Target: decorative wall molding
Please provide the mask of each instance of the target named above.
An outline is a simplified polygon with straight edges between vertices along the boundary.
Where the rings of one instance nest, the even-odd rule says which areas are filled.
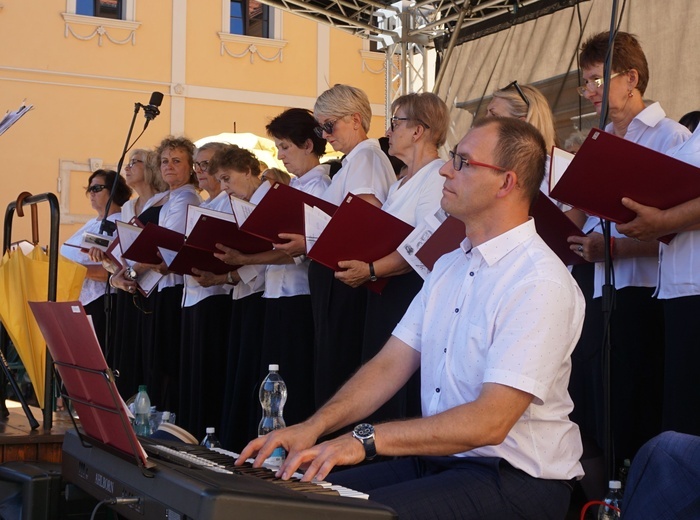
[[[382,53],[370,51],[360,50],[359,52],[361,56],[362,60],[362,72],[366,71],[375,74],[384,74],[386,69],[386,56]],[[375,62],[373,63],[381,62],[381,65],[377,68],[370,66],[369,62]]]
[[[77,39],[83,41],[88,41],[97,37],[99,46],[103,45],[103,38],[107,38],[112,44],[122,45],[130,43],[135,46],[135,40],[136,30],[141,26],[140,22],[102,18],[96,17],[79,15],[68,13],[62,13],[65,24],[64,35],[67,39],[70,34]],[[120,39],[116,38],[109,34],[108,29],[124,30],[129,32],[126,38]],[[75,32],[73,26],[86,26],[94,28],[90,35],[83,35]]]
[[[220,52],[222,56],[226,54],[231,57],[239,59],[244,58],[249,55],[251,63],[254,63],[255,54],[264,61],[271,62],[278,60],[283,62],[283,49],[288,43],[286,40],[272,39],[230,34],[231,33],[219,32],[218,34],[221,42]],[[227,44],[248,45],[242,53],[234,53],[229,50]],[[268,57],[260,51],[259,47],[271,49]],[[274,49],[278,50],[274,54]]]

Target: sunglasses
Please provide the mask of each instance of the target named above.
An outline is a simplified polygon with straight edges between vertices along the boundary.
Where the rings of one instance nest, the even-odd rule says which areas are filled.
[[[314,132],[319,138],[323,138],[324,131],[328,135],[332,135],[336,122],[341,118],[337,118],[334,120],[329,120],[322,124],[320,124],[314,128]]]
[[[404,117],[402,117],[392,116],[390,120],[390,128],[392,132],[393,132],[400,121],[405,121],[414,120],[418,122],[420,124],[426,129],[430,129],[430,127],[422,121],[419,119]]]
[[[108,188],[108,186],[103,184],[95,184],[97,185],[93,185],[86,188],[86,192],[89,193],[94,193],[96,194]]]
[[[524,94],[517,81],[516,79],[501,90],[506,90],[511,87],[514,87],[521,98],[528,108],[530,108],[530,102],[526,96]]]

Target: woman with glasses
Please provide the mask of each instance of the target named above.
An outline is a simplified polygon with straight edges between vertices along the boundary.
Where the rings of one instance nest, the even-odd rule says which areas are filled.
[[[387,134],[389,141],[389,154],[398,158],[407,165],[403,177],[393,184],[382,207],[385,211],[415,227],[427,216],[439,210],[442,196],[443,179],[439,174],[439,169],[445,162],[438,157],[438,149],[445,143],[450,114],[445,103],[433,93],[414,94],[400,96],[392,104],[392,116]],[[342,269],[335,277],[351,287],[358,287],[370,280],[372,276],[391,278],[381,295],[369,291],[363,340],[362,363],[366,362],[375,355],[389,338],[394,328],[421,287],[423,280],[395,250],[389,255],[370,262],[349,259],[338,263]],[[420,415],[419,380],[417,375],[407,386],[372,416],[373,421]]]
[[[91,316],[97,337],[103,349],[106,347],[105,334],[107,330],[112,330],[115,315],[111,314],[109,328],[106,319],[105,308],[106,289],[109,273],[101,263],[91,260],[88,252],[81,248],[85,233],[99,233],[102,221],[106,218],[112,222],[120,219],[121,206],[129,200],[132,190],[127,186],[122,177],[112,170],[99,169],[90,175],[85,193],[89,198],[91,205],[97,216],[91,219],[63,244],[60,252],[63,256],[86,266],[87,272],[80,295],[80,301],[84,307],[87,314]],[[115,181],[116,183],[115,194],[109,210],[109,215],[105,215],[107,202]],[[105,352],[106,357],[110,357],[110,352]],[[113,300],[111,290],[108,296]]]
[[[388,156],[382,151],[378,140],[367,138],[373,113],[366,93],[359,89],[348,85],[338,84],[320,95],[314,106],[314,115],[318,124],[316,131],[318,136],[326,139],[334,149],[345,154],[341,168],[333,177],[330,185],[323,194],[321,198],[339,206],[347,194],[351,193],[379,207],[385,202],[390,186],[397,180]],[[348,377],[360,366],[367,292],[364,288],[353,288],[336,279],[334,271],[312,261],[309,268],[309,280],[314,320],[315,362],[314,367],[316,392],[315,403],[317,407],[325,403]],[[274,246],[296,256],[306,252],[303,237],[281,234],[281,238],[292,241]]]
[[[159,264],[136,264],[134,267],[138,274],[147,269],[155,270],[162,275],[158,285],[153,308],[153,330],[146,333],[152,333],[152,340],[146,343],[153,349],[144,353],[147,368],[146,381],[152,403],[162,410],[168,410],[179,415],[178,386],[180,366],[181,320],[181,304],[184,281],[182,276],[169,272],[164,261]],[[168,199],[160,210],[158,225],[181,233],[185,233],[187,209],[189,205],[198,205],[202,202],[197,190],[198,184],[194,171],[194,144],[187,138],[169,136],[162,140],[156,151],[161,175],[168,187]]]
[[[658,261],[658,245],[655,241],[643,242],[624,236],[613,223],[610,245],[614,271],[615,303],[610,324],[611,359],[611,411],[614,451],[619,463],[626,458],[631,459],[643,443],[660,432],[663,388],[664,330],[662,309],[659,301],[652,297],[657,281]],[[604,83],[604,63],[609,51],[609,33],[600,33],[592,36],[581,46],[580,63],[584,84],[578,89],[580,94],[592,103],[597,113],[601,113],[604,91],[608,91],[609,117],[611,122],[605,127],[606,131],[660,152],[666,152],[672,147],[686,140],[690,134],[687,129],[667,117],[658,102],[646,106],[643,98],[649,79],[647,60],[637,39],[631,34],[620,32],[615,35],[609,84]],[[572,417],[580,426],[583,434],[595,438],[602,447],[602,404],[601,345],[604,334],[601,306],[601,297],[604,278],[604,249],[601,223],[598,217],[589,217],[584,226],[585,237],[570,237],[571,249],[592,264],[575,268],[574,274],[586,298],[586,319],[581,338],[572,357],[573,363],[570,390],[576,405]]]
[[[206,427],[220,424],[221,402],[211,396],[222,396],[225,388],[225,364],[228,330],[223,324],[231,317],[231,287],[222,280],[220,284],[204,285],[199,283],[201,276],[206,277],[212,273],[195,270],[194,275],[185,275],[182,305],[182,326],[179,392],[180,412],[177,423],[197,437],[203,435]],[[210,168],[214,154],[226,148],[225,143],[209,142],[198,148],[194,157],[194,169],[199,187],[208,196],[199,206],[231,214],[231,203],[228,195]]]
[[[116,324],[114,331],[113,356],[109,361],[111,367],[119,371],[120,377],[116,379],[117,388],[125,399],[136,393],[139,384],[143,384],[145,371],[143,356],[144,341],[151,337],[144,332],[151,329],[152,311],[154,296],[147,298],[138,292],[128,290],[136,284],[124,277],[124,271],[119,271],[110,277],[110,285],[121,290],[117,292],[115,308]],[[122,207],[120,221],[129,222],[135,217],[144,225],[150,222],[157,224],[160,211],[167,198],[167,186],[161,177],[155,152],[137,148],[132,153],[129,161],[125,167],[124,177],[127,185],[134,190],[137,196],[129,200]],[[123,259],[121,264],[133,265],[133,262]]]

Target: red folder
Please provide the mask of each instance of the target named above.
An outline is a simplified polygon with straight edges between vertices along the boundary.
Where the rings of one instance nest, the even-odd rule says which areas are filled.
[[[570,250],[567,238],[574,235],[579,236],[584,236],[584,234],[544,193],[540,193],[530,210],[530,215],[534,217],[537,232],[547,244],[565,265],[574,265],[586,262],[581,257]],[[416,253],[417,257],[428,269],[432,270],[436,261],[443,255],[456,249],[465,238],[465,227],[463,223],[454,217],[450,216],[441,224]]]
[[[149,264],[160,264],[162,260],[158,253],[158,248],[161,247],[168,250],[177,251],[181,248],[185,240],[185,236],[181,233],[159,226],[153,223],[148,223],[136,239],[127,250],[123,251],[123,256],[128,259],[137,262]]]
[[[552,197],[586,212],[617,223],[630,222],[636,214],[622,205],[621,200],[625,196],[645,205],[661,209],[667,209],[700,196],[700,168],[640,145],[595,128],[590,133],[561,178],[549,192]],[[673,237],[664,237],[664,243]]]
[[[210,215],[202,215],[195,225],[173,261],[168,267],[170,271],[180,274],[192,274],[192,267],[217,274],[223,274],[237,268],[225,263],[214,256],[213,252],[221,252],[215,245],[219,243],[245,254],[252,254],[271,250],[272,246],[270,242],[241,231],[235,222],[220,219]]]
[[[131,427],[124,405],[115,386],[113,375],[107,365],[92,327],[80,302],[28,302],[33,312],[64,385],[66,392],[79,416],[82,427],[88,437],[125,455],[133,457],[142,465],[149,465],[146,459],[146,455]]]
[[[291,233],[304,235],[304,204],[318,208],[332,216],[338,207],[324,200],[284,184],[275,183],[262,199],[257,206],[241,226],[241,230],[274,243],[280,243],[279,233]]]
[[[537,232],[558,257],[560,258],[565,265],[574,265],[587,263],[587,261],[570,249],[570,245],[566,239],[570,236],[586,236],[544,193],[540,193],[530,210],[530,215],[534,217]]]
[[[413,229],[410,225],[377,207],[352,194],[348,194],[331,219],[309,252],[309,257],[334,270],[339,271],[338,262],[345,260],[375,261],[395,251]],[[381,278],[375,282],[367,282],[367,288],[379,293],[389,280]]]
[[[460,243],[466,238],[464,223],[449,215],[448,217],[433,233],[425,242],[421,248],[416,251],[416,256],[431,272],[435,263],[441,256],[458,248]]]

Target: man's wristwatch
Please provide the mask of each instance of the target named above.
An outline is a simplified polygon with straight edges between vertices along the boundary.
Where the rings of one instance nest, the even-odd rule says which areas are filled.
[[[373,263],[369,263],[370,281],[374,282],[378,279],[375,273]]]
[[[373,425],[366,423],[361,423],[355,427],[352,433],[353,437],[360,441],[364,447],[366,460],[371,460],[375,458],[377,454],[375,444],[375,431]]]

